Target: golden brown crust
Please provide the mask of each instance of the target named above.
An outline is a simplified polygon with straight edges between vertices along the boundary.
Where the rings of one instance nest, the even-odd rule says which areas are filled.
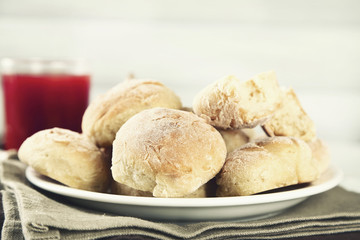
[[[299,100],[296,95],[293,89],[282,89],[282,103],[280,107],[274,114],[262,127],[269,136],[291,136],[299,138],[305,141],[313,141],[316,137],[316,133],[315,126],[313,122],[304,110],[301,105]]]
[[[82,124],[82,129],[84,133],[94,140],[97,145],[105,147],[110,146],[115,138],[116,133],[120,128],[130,117],[143,110],[155,107],[159,107],[179,109],[182,106],[179,98],[175,93],[158,81],[150,80],[141,80],[131,79],[123,82],[114,87],[102,96],[100,96],[90,103],[84,114]]]
[[[152,192],[155,197],[182,197],[193,192],[212,178],[219,172],[225,160],[226,154],[226,146],[219,132],[203,120],[192,113],[179,110],[160,108],[145,110],[137,114],[127,121],[117,133],[113,146],[112,171],[113,178],[118,182],[139,190]]]
[[[18,153],[20,160],[33,168],[38,172],[71,187],[84,190],[103,192],[107,190],[110,182],[110,163],[103,151],[98,148],[85,136],[69,130],[57,128],[53,128],[37,132],[33,135],[25,140],[21,146]]]
[[[227,76],[210,85],[200,92],[195,98],[193,104],[194,113],[203,118],[213,126],[224,129],[236,129],[248,127],[254,127],[265,122],[278,107],[280,103],[280,89],[274,72],[265,72],[257,75],[245,82],[241,82],[233,76]]]
[[[318,169],[315,161],[313,161],[310,148],[306,143],[299,139],[287,137],[273,137],[246,144],[229,154],[223,167],[217,178],[217,183],[219,186],[217,193],[218,196],[228,196],[249,195],[273,189],[300,183],[310,182],[316,179],[319,175]]]

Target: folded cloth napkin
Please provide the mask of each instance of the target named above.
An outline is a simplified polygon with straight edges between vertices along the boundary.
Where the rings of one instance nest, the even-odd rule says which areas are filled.
[[[50,194],[40,192],[33,188],[27,181],[24,174],[26,166],[22,163],[15,159],[3,159],[0,163],[0,183],[5,218],[1,239],[94,239],[118,236],[127,237],[141,236],[145,238],[164,239],[278,239],[294,237],[360,231],[360,194],[349,192],[339,187],[318,195],[311,197],[294,207],[276,216],[270,218],[245,222],[203,222],[180,225],[172,223],[162,223],[149,221],[137,218],[112,215],[75,206]]]

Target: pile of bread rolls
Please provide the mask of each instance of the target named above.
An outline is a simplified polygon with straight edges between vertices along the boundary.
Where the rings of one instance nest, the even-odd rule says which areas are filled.
[[[274,72],[264,72],[246,81],[241,81],[233,76],[227,76],[206,87],[195,97],[192,108],[184,108],[178,96],[171,90],[158,81],[132,79],[126,80],[92,101],[83,115],[82,134],[63,129],[56,128],[39,131],[24,141],[18,152],[19,159],[40,173],[71,187],[84,190],[134,196],[161,197],[177,197],[241,196],[254,194],[286,186],[314,181],[327,169],[330,158],[326,147],[316,135],[314,123],[305,112],[293,90],[280,88]]]

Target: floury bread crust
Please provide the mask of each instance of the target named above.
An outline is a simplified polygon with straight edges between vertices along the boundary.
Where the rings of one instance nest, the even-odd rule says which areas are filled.
[[[223,167],[217,178],[217,183],[219,186],[217,192],[217,196],[236,196],[249,195],[265,191],[295,184],[310,182],[318,178],[319,172],[317,164],[312,157],[312,152],[309,146],[303,141],[299,139],[288,137],[273,137],[246,144],[229,154]]]
[[[193,109],[196,114],[206,120],[213,126],[224,129],[235,129],[253,127],[263,123],[273,114],[280,104],[280,90],[275,73],[271,71],[259,74],[247,81],[241,82],[233,76],[227,76],[210,85],[200,92],[195,98],[193,104]]]
[[[202,119],[192,113],[179,110],[160,108],[155,108],[140,112],[128,120],[117,133],[116,138],[113,144],[112,173],[114,180],[137,190],[152,192],[153,196],[158,197],[183,197],[192,193],[211,179],[219,172],[223,165],[226,157],[226,147],[223,139],[218,131]]]
[[[83,133],[93,139],[98,146],[105,147],[111,146],[117,132],[120,128],[130,117],[143,110],[158,107],[180,109],[182,106],[181,102],[178,96],[171,90],[158,81],[150,80],[141,80],[131,79],[123,82],[114,87],[102,96],[100,96],[90,103],[84,114],[82,122],[82,127]]]
[[[85,136],[69,130],[56,128],[39,131],[25,140],[21,146],[18,153],[19,159],[33,168],[38,172],[71,187],[84,190],[100,192],[106,191],[109,186],[111,177],[110,168],[110,161],[106,158],[106,154],[98,148]]]
[[[316,138],[316,133],[315,126],[313,122],[303,109],[293,89],[282,89],[282,102],[280,107],[269,120],[265,123],[263,127],[266,133],[270,136],[291,136],[299,138],[305,141],[314,141]]]

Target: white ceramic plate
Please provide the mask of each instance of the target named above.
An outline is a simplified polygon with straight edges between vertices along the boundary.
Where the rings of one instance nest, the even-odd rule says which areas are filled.
[[[196,198],[164,198],[142,197],[126,196],[86,191],[68,187],[38,173],[29,166],[26,171],[26,176],[29,181],[36,186],[44,190],[67,197],[71,201],[76,204],[84,207],[112,213],[122,215],[130,216],[153,220],[179,222],[208,221],[218,221],[233,220],[244,221],[255,219],[268,217],[279,213],[299,203],[311,196],[324,192],[333,188],[340,183],[343,174],[341,170],[332,165],[319,179],[310,184],[304,185],[300,185],[294,188],[288,188],[278,192],[259,194],[250,196],[228,197]]]

